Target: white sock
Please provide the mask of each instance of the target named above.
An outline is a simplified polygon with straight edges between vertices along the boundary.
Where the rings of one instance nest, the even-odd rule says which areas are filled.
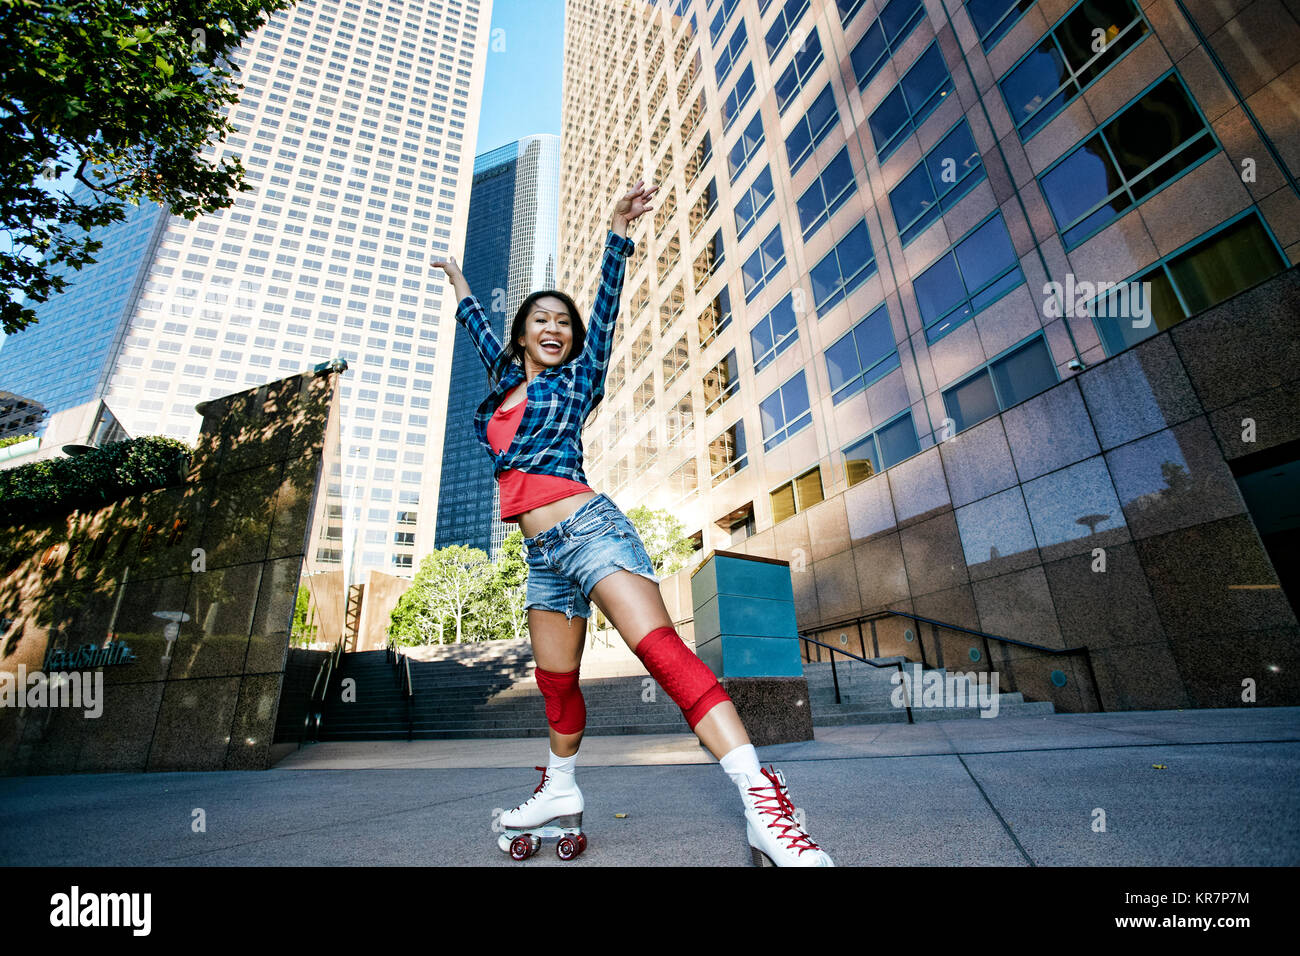
[[[573,786],[575,779],[577,753],[567,757],[560,757],[550,750],[549,755],[548,773],[556,777],[556,781],[564,790]]]
[[[765,782],[766,778],[762,776],[760,766],[755,749],[752,744],[746,744],[732,750],[723,756],[720,761],[722,768],[736,784],[742,795],[748,786],[757,785],[755,778]]]

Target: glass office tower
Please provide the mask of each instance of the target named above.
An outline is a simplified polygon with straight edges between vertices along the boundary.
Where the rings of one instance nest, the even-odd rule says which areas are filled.
[[[536,134],[478,156],[475,162],[463,272],[504,342],[517,308],[532,291],[555,288],[558,232],[559,136]],[[490,389],[485,370],[464,329],[457,326],[452,362],[438,512],[436,547],[460,544],[480,548],[494,558],[506,534],[518,526],[501,522],[499,498],[490,460],[474,436],[473,414]]]
[[[626,509],[642,503],[677,514],[704,550],[732,549],[791,562],[801,631],[892,608],[1013,638],[1061,647],[1095,639],[1098,614],[1114,650],[1108,692],[1117,706],[1197,701],[1186,674],[1207,650],[1177,643],[1196,631],[1221,654],[1249,630],[1259,670],[1295,657],[1295,618],[1276,582],[1288,574],[1269,537],[1294,533],[1294,509],[1257,507],[1239,471],[1264,448],[1294,480],[1300,438],[1284,392],[1218,408],[1208,383],[1168,398],[1158,359],[1193,382],[1216,362],[1233,364],[1217,380],[1267,390],[1292,377],[1297,310],[1290,289],[1300,251],[1300,124],[1294,112],[1300,28],[1282,1],[1138,3],[1134,0],[677,0],[657,3],[571,0],[566,4],[560,276],[585,308],[593,299],[602,236],[615,198],[639,178],[659,186],[655,211],[633,224],[619,330],[604,401],[584,434],[587,474]],[[1263,295],[1268,336],[1229,322],[1195,322],[1269,282],[1285,285]],[[1209,534],[1225,567],[1210,589],[1180,577],[1207,560],[1195,536]],[[1200,359],[1188,343],[1211,324],[1221,339]],[[1143,685],[1137,667],[1152,660],[1175,676]],[[1086,565],[1101,548],[1123,569],[1108,575]]]
[[[216,149],[242,158],[252,190],[238,195],[230,209],[194,220],[139,216],[115,230],[109,258],[79,274],[73,290],[41,308],[41,324],[0,348],[9,365],[0,386],[51,406],[64,379],[78,398],[104,396],[130,434],[167,434],[191,441],[199,431],[195,403],[296,373],[339,355],[350,363],[341,387],[344,455],[344,540],[361,542],[344,566],[413,576],[415,557],[432,547],[450,350],[439,347],[439,334],[454,326],[454,303],[431,259],[461,254],[491,11],[490,0],[302,0],[274,16],[237,54],[244,89],[231,117],[237,131]],[[96,301],[101,289],[112,289],[86,355],[80,296]],[[117,275],[120,258],[138,271]]]

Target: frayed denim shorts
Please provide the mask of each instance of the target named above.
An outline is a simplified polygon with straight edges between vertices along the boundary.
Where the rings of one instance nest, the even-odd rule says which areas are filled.
[[[565,613],[567,619],[590,616],[589,593],[602,578],[619,570],[631,571],[658,583],[652,562],[634,526],[607,495],[599,493],[566,518],[535,537],[523,539],[527,565],[526,606]]]

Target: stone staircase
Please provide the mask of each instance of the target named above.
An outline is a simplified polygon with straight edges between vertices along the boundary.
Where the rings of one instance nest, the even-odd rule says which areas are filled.
[[[807,680],[814,727],[895,722],[907,722],[907,713],[905,707],[896,707],[890,702],[896,691],[897,667],[875,667],[856,661],[837,660],[833,676],[830,663],[804,663],[804,672]],[[907,693],[914,722],[981,717],[976,683],[965,678],[963,672],[953,673],[954,692],[961,685],[962,696],[948,700],[952,704],[964,697],[967,706],[917,706],[913,697],[923,698],[926,680],[942,680],[947,687],[949,674],[943,667],[924,670],[921,689]],[[1051,701],[1026,702],[1020,692],[996,694],[997,710],[993,710],[990,697],[989,712],[1001,716],[1040,716],[1056,713]],[[909,687],[914,674],[913,667],[904,658],[875,658],[878,663],[903,662],[905,677]],[[838,676],[841,703],[836,704],[834,679]]]
[[[413,698],[410,736],[414,739],[469,739],[546,737],[548,729],[544,703],[533,677],[533,661],[526,640],[419,649],[426,660],[411,660]],[[319,740],[324,741],[405,739],[408,735],[407,704],[384,650],[344,654],[330,692]],[[616,662],[593,668],[603,676],[589,675],[585,662],[581,686],[588,712],[586,735],[663,734],[690,733],[679,709],[659,687],[650,682],[636,662],[630,666]],[[859,662],[837,662],[841,702],[836,704],[830,664],[804,664],[814,727],[906,721],[906,710],[890,705],[895,668],[874,668]],[[1051,702],[1026,703],[1020,693],[998,694],[998,715],[1022,716],[1054,713]],[[979,717],[979,706],[955,707],[912,707],[915,721]],[[343,680],[355,680],[355,702],[342,701]],[[944,670],[926,671],[947,677]]]

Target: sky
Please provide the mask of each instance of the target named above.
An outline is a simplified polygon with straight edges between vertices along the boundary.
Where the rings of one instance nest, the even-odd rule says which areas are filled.
[[[475,155],[479,155],[528,135],[542,133],[560,134],[564,12],[564,0],[494,0],[479,127]]]

